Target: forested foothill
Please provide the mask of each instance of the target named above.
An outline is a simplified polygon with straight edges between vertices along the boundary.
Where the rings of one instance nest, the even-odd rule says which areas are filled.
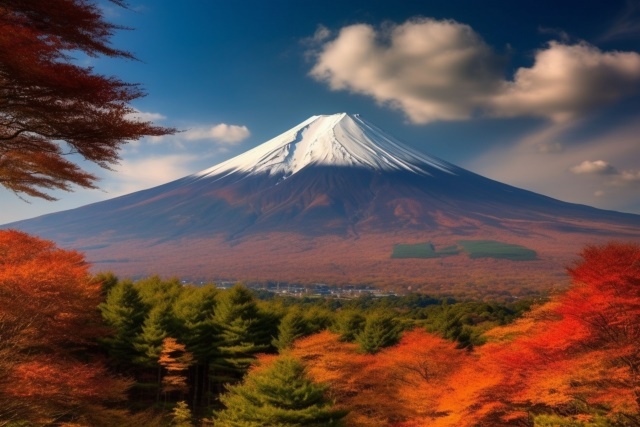
[[[91,275],[81,253],[59,249],[53,243],[16,231],[1,231],[0,236],[0,425],[25,426],[215,425],[224,426],[280,425],[429,426],[639,426],[640,308],[640,245],[616,243],[585,249],[569,273],[574,283],[569,289],[548,299],[498,303],[457,300],[416,294],[381,298],[367,296],[356,299],[271,297],[265,300],[241,284],[222,290],[211,284],[195,286],[155,276],[133,282],[107,273]]]

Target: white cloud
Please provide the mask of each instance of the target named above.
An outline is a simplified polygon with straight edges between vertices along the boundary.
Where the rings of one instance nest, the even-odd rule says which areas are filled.
[[[344,27],[335,38],[324,43],[315,54],[315,63],[310,72],[314,79],[327,83],[332,90],[345,90],[373,97],[379,103],[403,111],[412,122],[422,124],[439,120],[463,120],[479,115],[498,117],[533,116],[547,118],[557,123],[569,122],[599,107],[613,102],[637,90],[640,82],[640,55],[634,52],[604,52],[584,42],[571,45],[554,41],[536,52],[532,66],[518,69],[512,80],[505,80],[505,62],[471,27],[451,20],[413,19],[399,25],[392,25],[379,30],[369,25],[361,24]]]
[[[150,156],[138,159],[123,159],[115,169],[114,173],[110,173],[108,185],[105,186],[105,190],[113,197],[148,188],[169,182],[193,173],[192,163],[198,161],[201,157],[191,154],[178,155]]]
[[[581,163],[569,169],[575,174],[589,174],[606,175],[617,174],[618,172],[615,167],[605,161],[601,160],[592,161],[586,160]]]
[[[557,122],[565,122],[581,117],[600,106],[607,105],[637,90],[640,82],[640,55],[634,52],[603,52],[593,46],[583,43],[567,45],[551,41],[548,46],[536,52],[534,65],[530,68],[519,68],[512,81],[503,83],[503,87],[491,102],[491,107],[494,115],[505,117],[518,116],[532,116],[545,117]]]
[[[378,102],[404,111],[413,123],[425,123],[437,120],[457,120],[467,118],[495,92],[499,83],[501,58],[496,55],[469,26],[452,21],[438,21],[431,19],[410,20],[402,25],[393,26],[378,34],[372,26],[362,24],[343,27],[336,39],[325,44],[317,56],[316,63],[310,73],[313,78],[328,83],[332,90],[346,90],[374,97]]]
[[[321,43],[329,38],[332,33],[325,25],[319,24],[313,36],[309,38],[303,39],[303,44],[316,44]]]
[[[603,208],[637,212],[640,186],[640,173],[637,169],[638,159],[637,153],[638,135],[640,135],[640,120],[635,116],[626,124],[592,137],[576,136],[573,128],[567,124],[551,123],[543,129],[522,139],[509,148],[497,147],[468,163],[461,165],[484,176],[566,201],[591,205]],[[565,148],[559,152],[543,152],[538,148],[545,143],[560,143]],[[604,159],[608,161],[600,160],[586,161],[583,159]]]
[[[640,170],[625,170],[616,175],[615,178],[608,182],[609,185],[619,187],[636,187],[640,185]]]
[[[183,134],[186,140],[197,140],[210,139],[220,143],[234,145],[248,138],[251,134],[249,130],[246,126],[230,125],[222,123],[216,125],[192,128]]]

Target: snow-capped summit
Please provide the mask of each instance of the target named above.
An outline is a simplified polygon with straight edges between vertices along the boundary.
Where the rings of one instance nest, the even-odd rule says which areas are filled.
[[[393,171],[397,170],[429,175],[430,169],[434,168],[445,172],[454,173],[456,167],[442,160],[417,152],[355,114],[340,113],[332,115],[321,115],[313,116],[289,130],[243,154],[196,174],[197,177],[225,176],[231,173],[281,175],[287,178],[310,165],[323,166],[339,166],[363,168],[373,170]]]
[[[392,286],[431,283],[445,286],[483,279],[489,288],[500,278],[508,290],[515,283],[557,284],[571,258],[584,244],[613,239],[640,240],[640,216],[607,211],[571,204],[496,182],[436,158],[415,151],[357,115],[342,114],[315,116],[257,147],[210,169],[149,189],[75,209],[1,226],[30,232],[55,241],[64,247],[81,249],[98,269],[133,277],[157,274],[209,280],[213,278],[300,283],[378,283]],[[458,248],[462,241],[494,241],[525,246],[538,252],[538,260],[515,267],[512,260],[471,260]],[[410,246],[418,244],[447,249],[448,259],[397,259],[393,257],[396,245]]]

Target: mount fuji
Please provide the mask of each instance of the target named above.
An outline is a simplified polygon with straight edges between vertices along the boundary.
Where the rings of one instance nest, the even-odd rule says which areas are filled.
[[[493,284],[516,287],[524,280],[532,287],[552,286],[562,282],[566,266],[584,244],[640,238],[640,216],[567,203],[488,179],[445,161],[410,148],[357,115],[343,114],[314,116],[278,136],[238,156],[210,168],[163,185],[83,207],[5,225],[1,228],[16,228],[56,241],[60,246],[84,251],[96,270],[112,270],[118,274],[136,277],[155,273],[197,280],[227,279],[238,280],[375,284],[382,286],[404,286],[425,290],[447,290],[455,283]],[[476,259],[462,252],[446,258],[398,259],[391,257],[395,245],[428,242],[436,247],[451,247],[468,240],[490,240],[528,247],[536,252],[536,259],[527,262],[488,258]]]

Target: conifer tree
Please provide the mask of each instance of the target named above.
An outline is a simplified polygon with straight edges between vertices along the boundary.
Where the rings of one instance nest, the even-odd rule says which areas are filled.
[[[194,427],[192,420],[192,415],[190,409],[185,401],[181,401],[177,403],[172,412],[172,426],[177,427]]]
[[[196,362],[192,368],[193,372],[193,407],[197,406],[202,402],[202,398],[206,391],[209,396],[211,389],[211,383],[207,381],[209,374],[209,362],[220,356],[219,347],[220,342],[219,329],[214,321],[217,290],[212,284],[200,287],[185,287],[179,298],[173,306],[178,334],[186,345],[187,350],[193,354]]]
[[[306,330],[307,334],[319,332],[328,328],[331,324],[333,320],[333,313],[327,309],[313,306],[305,310],[304,317],[306,324]]]
[[[228,393],[220,397],[226,409],[219,413],[215,425],[223,427],[238,427],[263,426],[282,427],[305,426],[341,426],[340,420],[347,412],[333,409],[332,404],[325,397],[326,386],[314,383],[308,378],[302,364],[291,357],[280,357],[268,367],[250,372],[242,383],[228,387]]]
[[[376,353],[381,349],[397,343],[400,336],[399,329],[391,315],[383,312],[375,312],[368,315],[363,330],[356,337],[356,341],[359,345],[361,350],[366,353]]]
[[[136,338],[133,346],[137,351],[139,355],[133,361],[142,365],[151,367],[158,366],[158,361],[162,348],[163,341],[172,331],[175,320],[170,306],[163,304],[151,309],[143,324],[141,332]]]
[[[104,340],[106,346],[111,356],[117,363],[127,365],[136,357],[138,353],[134,346],[136,338],[142,331],[143,323],[147,313],[147,307],[143,303],[138,292],[134,286],[130,281],[123,281],[114,286],[109,293],[106,302],[98,305],[105,323],[113,329],[113,334]]]
[[[103,272],[97,273],[94,277],[94,281],[101,284],[102,291],[102,295],[106,297],[112,288],[118,284],[119,280],[117,276],[113,272],[109,271],[107,272]]]
[[[330,329],[339,335],[341,341],[347,342],[351,342],[355,341],[357,335],[361,333],[366,321],[366,319],[359,310],[347,309],[339,312],[335,318],[334,322]]]
[[[163,303],[166,304],[173,304],[179,297],[183,289],[182,285],[177,278],[172,278],[164,281],[158,274],[135,282],[135,286],[138,291],[143,302],[147,305],[152,307]]]
[[[270,347],[270,326],[265,322],[265,318],[258,309],[254,296],[245,286],[237,285],[220,294],[214,317],[215,322],[220,331],[220,356],[212,360],[213,378],[221,382],[232,382],[240,379],[253,361],[256,354],[267,351]]]
[[[215,308],[217,303],[216,298],[218,291],[214,286],[208,285],[201,287],[185,287],[173,306],[178,336],[182,338],[188,349],[199,362],[204,362],[217,353],[218,337],[217,329],[214,319]]]
[[[272,343],[277,349],[281,351],[290,347],[291,345],[296,339],[306,335],[307,331],[307,324],[300,308],[295,307],[290,309],[280,322],[278,329],[278,337],[273,339]]]

